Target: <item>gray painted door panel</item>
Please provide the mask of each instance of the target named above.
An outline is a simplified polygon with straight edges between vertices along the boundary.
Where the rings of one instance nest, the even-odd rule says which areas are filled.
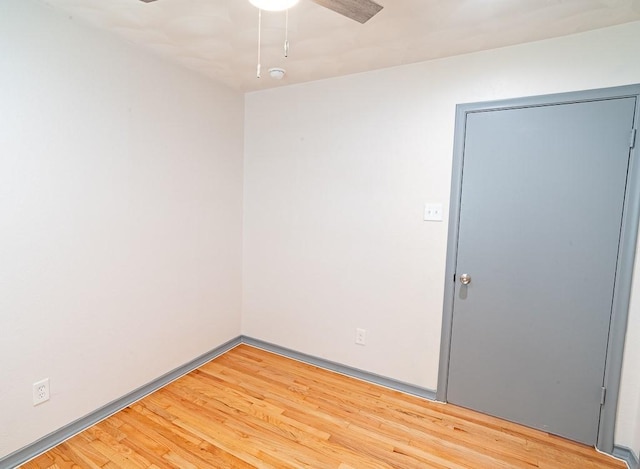
[[[447,401],[593,445],[596,441],[608,335],[629,156],[629,137],[633,122],[635,98],[625,98],[468,113],[466,123],[456,276],[466,273],[473,279],[467,287],[456,282],[453,315]]]

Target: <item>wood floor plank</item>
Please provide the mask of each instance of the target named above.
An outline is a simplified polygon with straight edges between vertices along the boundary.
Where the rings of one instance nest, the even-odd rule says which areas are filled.
[[[542,432],[454,406],[432,402],[348,377],[245,345],[241,345],[230,351],[24,465],[24,469],[103,469],[132,468],[301,469],[487,469],[625,469],[623,463],[582,445]]]

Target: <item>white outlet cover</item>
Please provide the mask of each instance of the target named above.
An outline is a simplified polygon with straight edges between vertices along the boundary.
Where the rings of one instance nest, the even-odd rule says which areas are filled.
[[[443,221],[443,205],[440,203],[426,203],[424,211],[424,221]]]
[[[47,378],[33,384],[33,406],[38,405],[49,400],[50,398],[50,392],[49,379]]]

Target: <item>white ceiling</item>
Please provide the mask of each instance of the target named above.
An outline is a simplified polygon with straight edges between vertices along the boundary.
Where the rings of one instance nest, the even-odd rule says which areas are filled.
[[[309,0],[303,0],[289,12],[290,53],[288,59],[283,57],[285,13],[263,12],[262,79],[256,79],[257,49],[257,10],[246,0],[161,0],[147,4],[134,0],[44,0],[50,4],[67,12],[73,18],[107,30],[238,90],[249,91],[349,74],[570,34],[632,21],[640,20],[640,0],[376,0],[385,8],[364,26],[317,5]],[[284,67],[288,72],[281,82],[269,78],[266,70],[271,67]]]

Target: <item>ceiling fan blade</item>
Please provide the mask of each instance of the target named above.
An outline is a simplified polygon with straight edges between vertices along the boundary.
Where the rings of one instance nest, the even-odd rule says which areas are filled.
[[[364,24],[366,22],[378,13],[383,7],[371,0],[311,0],[315,3],[332,10],[344,16]]]
[[[148,3],[154,2],[157,0],[140,0],[141,2]]]

